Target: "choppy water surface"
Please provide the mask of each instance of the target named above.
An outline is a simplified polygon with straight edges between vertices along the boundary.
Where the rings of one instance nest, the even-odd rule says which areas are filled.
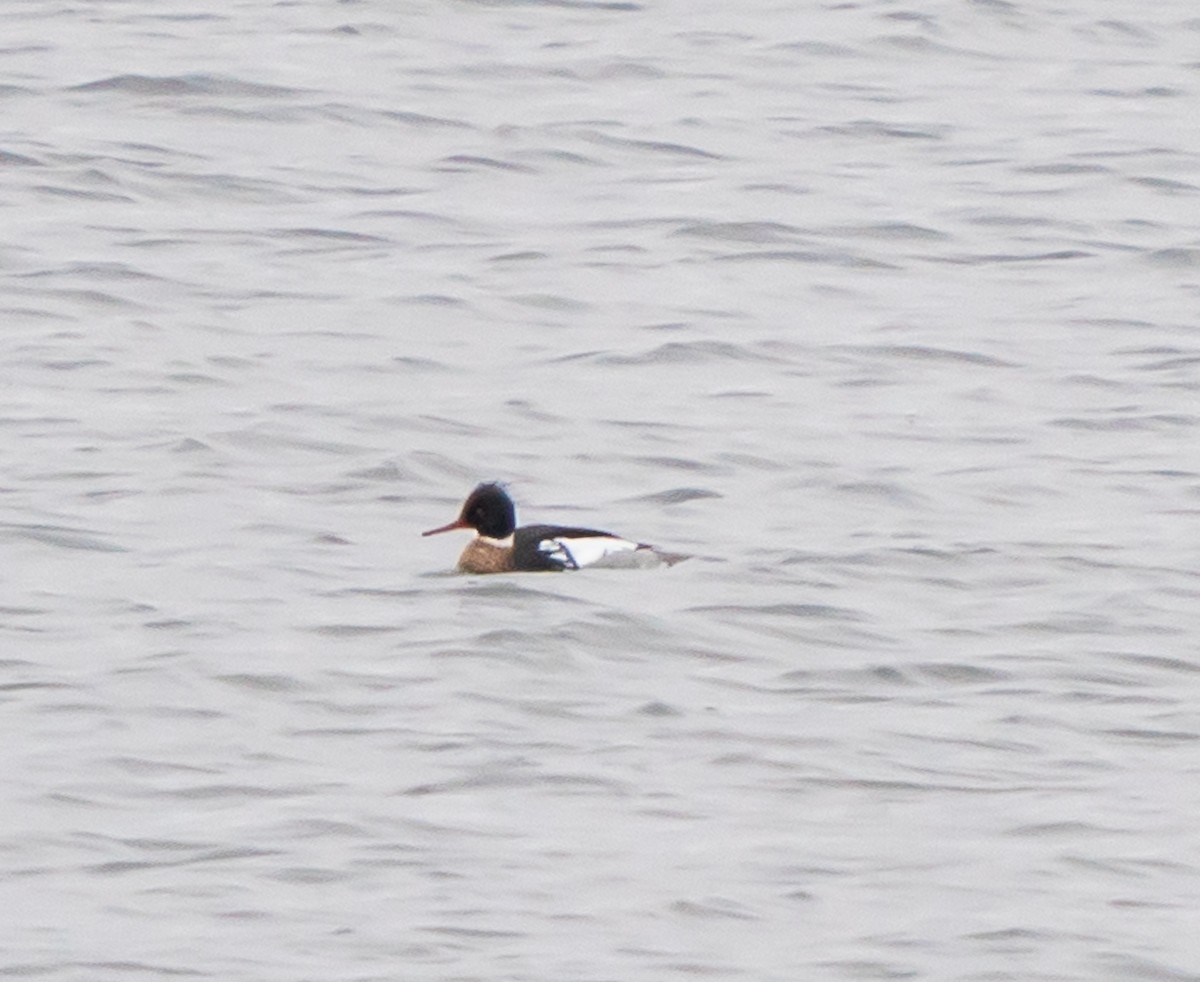
[[[133,0],[100,4],[13,3],[0,12],[2,492],[0,974],[53,980],[182,976],[234,980],[1082,979],[1197,979],[1200,896],[1200,539],[1200,132],[1195,125],[1200,17],[1190,1],[942,4],[358,3],[171,7]],[[508,480],[526,518],[602,526],[698,556],[670,570],[476,578],[448,575],[462,540],[419,538],[483,478]]]

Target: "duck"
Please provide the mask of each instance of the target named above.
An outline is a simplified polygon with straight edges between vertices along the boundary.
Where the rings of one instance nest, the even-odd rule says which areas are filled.
[[[425,537],[461,529],[473,529],[477,534],[460,556],[457,565],[459,571],[472,574],[488,574],[512,572],[557,572],[582,569],[591,566],[626,566],[641,567],[676,564],[688,556],[664,552],[652,546],[595,529],[540,524],[517,527],[515,506],[505,487],[497,482],[484,482],[475,487],[463,503],[458,517],[448,524],[422,532]]]

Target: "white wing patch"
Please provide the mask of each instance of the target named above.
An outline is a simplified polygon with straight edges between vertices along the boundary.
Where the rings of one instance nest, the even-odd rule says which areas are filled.
[[[564,536],[541,540],[537,548],[550,559],[559,564],[565,569],[578,569],[583,567],[609,564],[614,557],[618,557],[638,549],[638,544],[628,540],[607,536],[581,537],[577,538]]]

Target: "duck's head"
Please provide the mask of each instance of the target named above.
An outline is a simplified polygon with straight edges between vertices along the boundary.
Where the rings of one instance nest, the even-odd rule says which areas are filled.
[[[447,525],[426,531],[422,534],[427,536],[457,529],[470,528],[489,538],[503,539],[512,534],[516,527],[515,506],[505,489],[499,483],[481,483],[473,490],[464,503],[457,519]]]

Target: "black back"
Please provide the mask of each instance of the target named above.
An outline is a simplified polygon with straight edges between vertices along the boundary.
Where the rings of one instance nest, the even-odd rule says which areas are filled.
[[[565,564],[557,560],[553,556],[539,549],[539,544],[547,539],[562,538],[581,538],[612,537],[611,533],[591,529],[545,525],[530,525],[517,529],[514,536],[513,555],[513,565],[516,570],[529,571],[556,571],[579,568],[572,563]]]

